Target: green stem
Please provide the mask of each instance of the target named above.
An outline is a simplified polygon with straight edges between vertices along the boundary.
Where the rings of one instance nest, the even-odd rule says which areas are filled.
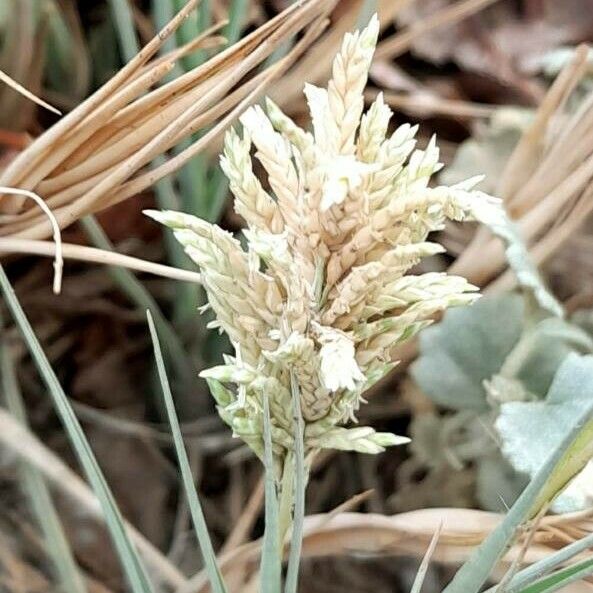
[[[282,546],[292,524],[292,510],[294,502],[294,458],[292,453],[289,453],[285,456],[280,487],[279,516],[279,521],[280,541]]]
[[[293,525],[285,588],[285,593],[296,593],[298,585],[298,576],[302,546],[303,530],[305,511],[305,490],[306,486],[305,469],[304,438],[304,426],[300,404],[300,393],[295,375],[291,371],[291,391],[293,407],[294,447],[294,502]]]

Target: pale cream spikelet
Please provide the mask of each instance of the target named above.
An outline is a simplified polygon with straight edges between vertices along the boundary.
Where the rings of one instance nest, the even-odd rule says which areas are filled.
[[[228,178],[231,191],[235,197],[235,208],[238,214],[244,218],[250,227],[260,228],[271,233],[281,233],[284,227],[284,222],[276,202],[264,189],[252,170],[250,153],[251,141],[249,137],[240,138],[232,128],[225,136],[224,153],[220,160],[222,170]]]
[[[341,49],[334,61],[332,71],[332,77],[329,82],[327,90],[329,109],[329,118],[332,128],[335,128],[335,134],[332,139],[338,154],[346,155],[355,154],[355,138],[364,106],[363,92],[367,82],[369,70],[377,41],[380,25],[375,15],[371,20],[368,26],[362,32],[347,33],[344,38]]]
[[[391,109],[385,104],[383,97],[383,93],[379,93],[377,97],[368,110],[363,116],[360,122],[357,145],[357,158],[364,163],[372,163],[376,161],[380,147],[384,143],[392,113]]]
[[[375,16],[362,32],[347,35],[336,58],[327,90],[308,85],[304,88],[312,118],[312,132],[302,130],[271,101],[266,102],[268,114],[260,107],[251,107],[241,118],[243,137],[232,130],[227,133],[221,164],[235,198],[235,210],[245,219],[246,250],[228,233],[204,221],[174,212],[150,212],[151,216],[170,227],[198,265],[218,327],[229,335],[236,352],[220,365],[204,372],[224,420],[260,456],[263,452],[263,397],[269,398],[274,452],[279,467],[292,456],[294,429],[292,415],[292,396],[297,393],[305,425],[304,438],[307,460],[319,449],[334,448],[375,453],[408,440],[365,427],[351,428],[343,425],[354,420],[365,391],[393,367],[392,349],[432,322],[434,314],[449,307],[469,304],[477,298],[477,289],[462,278],[441,273],[413,274],[409,270],[426,257],[444,251],[441,245],[426,240],[429,233],[443,228],[446,221],[495,219],[501,213],[499,201],[473,189],[476,178],[452,187],[429,187],[430,178],[441,166],[434,137],[422,151],[415,146],[416,127],[405,124],[389,133],[390,110],[380,94],[363,115],[363,92],[380,27]],[[260,181],[253,172],[251,145],[268,178]]]

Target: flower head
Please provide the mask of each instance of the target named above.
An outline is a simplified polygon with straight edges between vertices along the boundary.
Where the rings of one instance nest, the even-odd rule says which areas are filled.
[[[409,274],[409,270],[423,258],[444,251],[440,245],[426,240],[430,232],[443,228],[446,219],[464,220],[484,217],[485,210],[498,208],[495,200],[471,189],[471,182],[452,187],[429,187],[430,176],[441,167],[434,138],[424,150],[415,149],[415,128],[406,124],[388,133],[391,112],[380,94],[364,115],[363,92],[379,29],[376,16],[362,32],[347,35],[335,60],[327,90],[307,85],[305,90],[312,117],[312,133],[301,129],[273,103],[267,100],[267,115],[260,106],[250,108],[241,118],[243,136],[231,130],[227,135],[221,165],[230,182],[236,211],[246,220],[247,250],[221,228],[181,213],[151,212],[153,217],[174,229],[176,236],[201,269],[204,285],[219,327],[229,335],[236,351],[222,366],[205,371],[223,418],[259,455],[262,450],[262,397],[269,396],[275,453],[292,448],[291,377],[296,380],[305,426],[305,444],[309,453],[323,447],[375,452],[407,439],[374,432],[370,427],[348,429],[341,425],[354,418],[365,390],[393,367],[392,349],[430,323],[434,314],[450,306],[468,304],[477,298],[476,288],[462,278],[439,273]],[[264,184],[254,175],[250,153],[252,147],[268,178]]]

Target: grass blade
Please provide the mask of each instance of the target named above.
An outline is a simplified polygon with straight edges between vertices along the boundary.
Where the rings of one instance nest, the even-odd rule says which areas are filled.
[[[195,207],[194,202],[199,203],[199,198],[194,198],[204,186],[205,172],[202,155],[197,155],[182,167],[175,176],[179,184],[179,193],[175,188],[173,178],[165,177],[155,184],[156,201],[161,209],[167,209],[176,210],[185,209],[198,215],[202,215]],[[195,323],[195,309],[199,299],[200,291],[195,287],[180,284],[176,284],[172,319],[175,324],[182,324]],[[170,263],[179,268],[186,269],[191,265],[191,261],[185,253],[179,242],[175,240],[171,231],[165,229],[164,235],[167,257]],[[172,0],[152,0],[152,15],[156,30],[162,29],[174,16],[176,9]],[[169,81],[185,73],[182,60],[164,80]],[[190,146],[193,140],[188,138],[173,148],[173,154],[177,155]],[[161,49],[161,53],[166,53],[173,50],[177,47],[176,39],[173,35]],[[153,160],[152,167],[157,168],[167,160],[162,155]],[[161,336],[165,337],[160,328]]]
[[[226,593],[226,589],[216,562],[216,556],[211,542],[202,508],[196,491],[189,461],[183,440],[165,368],[155,324],[149,310],[147,310],[147,318],[154,350],[158,373],[161,384],[166,411],[170,425],[184,488],[188,501],[190,512],[200,548],[212,588],[213,593]]]
[[[127,0],[109,0],[114,22],[118,37],[118,42],[125,62],[129,62],[140,50],[138,39],[136,34],[132,12]]]
[[[129,271],[114,268],[111,273],[123,292],[143,310],[150,309],[154,316],[161,335],[165,341],[170,359],[179,377],[186,383],[192,375],[192,367],[188,361],[182,344],[162,314],[157,304],[142,284]],[[129,62],[140,50],[140,45],[134,25],[132,12],[127,0],[109,0],[117,32],[120,49],[125,60]],[[171,179],[165,178],[156,184],[155,189],[160,207],[179,209],[179,202]],[[88,235],[95,244],[105,249],[113,249],[108,239],[94,217],[86,217],[82,222]],[[177,267],[186,268],[189,260],[177,242],[168,231],[165,239],[170,262]],[[184,285],[176,285],[177,301],[181,299],[186,305],[184,309],[187,314],[194,312],[196,287]],[[161,30],[174,16],[172,5],[165,2],[155,2],[155,11],[159,18],[156,29]],[[169,51],[175,47],[175,39],[171,37],[161,51]],[[164,157],[160,157],[152,164],[156,167],[164,162]],[[179,320],[179,314],[173,317]]]
[[[297,593],[298,577],[302,544],[305,509],[305,487],[304,448],[304,428],[300,405],[300,394],[295,376],[291,372],[291,386],[293,405],[294,443],[294,460],[295,468],[294,491],[294,508],[293,525],[285,588],[285,593]]]
[[[367,26],[372,16],[378,12],[377,7],[377,0],[365,0],[358,16],[356,28],[360,30],[361,29]]]
[[[442,530],[442,522],[435,532],[420,565],[411,588],[411,593],[420,593],[433,555]]]
[[[85,593],[87,590],[75,560],[55,507],[48,487],[38,469],[22,460],[19,468],[23,489],[27,495],[34,515],[42,531],[45,542],[45,549],[51,558],[62,589],[65,593]],[[0,367],[1,383],[8,410],[23,426],[28,426],[27,416],[12,358],[4,339],[0,343]]]
[[[195,38],[199,33],[207,28],[212,23],[210,0],[201,0],[197,13],[190,16],[181,26],[177,32],[177,37],[181,44],[185,44]],[[200,65],[205,61],[207,54],[205,50],[200,50],[182,58],[182,62],[186,69],[191,69]],[[186,0],[175,0],[175,7],[176,11],[180,11]]]
[[[156,30],[161,30],[175,17],[175,8],[173,4],[173,0],[152,0],[151,7],[151,13],[153,22]],[[168,53],[177,47],[175,36],[170,36],[163,44],[160,51],[161,55]],[[172,72],[165,77],[165,80],[170,80],[180,75],[183,71],[180,65],[176,64]]]
[[[227,39],[228,45],[234,44],[240,37],[249,5],[249,0],[232,0],[229,10],[229,16],[228,14],[229,23],[226,28],[224,33]]]
[[[280,532],[278,502],[274,473],[269,405],[267,394],[264,394],[263,400],[264,412],[264,420],[263,435],[264,439],[265,495],[265,529],[263,539],[260,571],[261,579],[261,593],[278,593],[281,589],[281,566],[282,544],[280,540]]]
[[[587,559],[562,569],[552,574],[547,576],[536,582],[518,591],[517,593],[552,593],[572,583],[583,579],[593,574],[593,559]]]
[[[206,219],[211,222],[217,222],[223,214],[223,210],[225,205],[229,187],[229,181],[220,168],[213,168],[209,185],[210,198],[208,211],[205,216]]]
[[[584,452],[590,457],[590,453],[584,450],[590,446],[593,429],[593,404],[581,416],[574,419],[574,423],[561,443],[537,473],[509,511],[502,522],[484,541],[461,568],[450,583],[445,589],[444,593],[470,593],[479,591],[488,578],[492,570],[510,545],[522,523],[536,515],[543,506],[551,501],[555,496],[582,467],[581,462]]]
[[[527,567],[518,572],[510,581],[506,589],[506,593],[517,593],[524,588],[533,582],[540,579],[575,556],[593,547],[593,534],[590,534],[562,548],[554,553]],[[494,593],[497,587],[492,587],[485,593]]]
[[[121,515],[81,426],[21,306],[2,266],[0,266],[0,286],[9,309],[27,345],[33,359],[46,385],[56,411],[64,427],[83,470],[97,497],[105,515],[107,526],[125,573],[127,579],[134,593],[150,593],[153,589],[142,563],[124,528]]]

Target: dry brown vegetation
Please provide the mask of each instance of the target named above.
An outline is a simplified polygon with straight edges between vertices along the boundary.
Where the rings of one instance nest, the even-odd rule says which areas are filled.
[[[145,322],[146,294],[165,312],[162,324],[173,334],[165,348],[181,344],[187,354],[172,365],[174,391],[196,481],[230,592],[256,592],[263,497],[261,465],[222,424],[196,371],[218,359],[228,344],[212,334],[194,311],[201,300],[198,271],[180,267],[156,228],[140,212],[155,203],[155,183],[172,178],[177,204],[184,207],[181,173],[198,162],[212,177],[223,133],[249,105],[267,94],[298,122],[304,124],[303,82],[323,83],[344,33],[354,28],[370,4],[358,0],[248,1],[240,40],[228,47],[223,38],[229,1],[211,0],[211,24],[200,35],[171,49],[167,44],[199,2],[191,0],[158,35],[147,2],[130,2],[143,48],[126,66],[119,55],[107,82],[92,84],[94,33],[111,20],[108,3],[52,2],[67,24],[72,55],[77,55],[68,84],[50,89],[52,54],[47,47],[49,24],[27,19],[30,2],[3,0],[11,7],[0,27],[2,72],[64,112],[62,118],[37,108],[6,85],[0,86],[0,186],[27,189],[44,198],[62,231],[65,266],[61,295],[51,294],[51,263],[37,256],[55,256],[51,222],[35,203],[14,195],[0,194],[0,253],[18,295],[78,415],[151,572],[161,584],[180,593],[206,593],[208,587],[190,531],[189,513],[172,457],[171,440],[157,396]],[[368,100],[383,90],[399,121],[419,122],[423,142],[436,132],[442,140],[442,161],[452,163],[462,142],[481,137],[502,108],[520,108],[530,113],[511,131],[515,140],[494,145],[501,163],[490,192],[503,198],[532,255],[569,311],[589,311],[593,303],[590,212],[593,207],[593,98],[589,42],[593,34],[592,3],[517,0],[378,0],[382,31],[371,73]],[[319,458],[313,468],[307,501],[302,591],[370,591],[409,591],[410,571],[405,561],[390,569],[392,556],[420,560],[442,520],[442,532],[433,558],[446,568],[433,567],[424,590],[439,591],[451,572],[500,521],[500,515],[476,508],[476,472],[471,463],[447,472],[442,483],[424,479],[426,467],[410,463],[408,451],[399,448],[374,458],[334,452]],[[122,591],[121,571],[110,547],[94,495],[77,473],[71,453],[28,356],[3,310],[2,342],[10,348],[30,418],[30,431],[2,408],[0,418],[0,586],[13,592],[56,590],[46,551],[32,515],[19,491],[17,461],[24,459],[45,476],[90,592]],[[501,293],[516,285],[500,242],[487,231],[450,226],[439,237],[452,256],[434,262],[435,268],[460,274],[490,293]],[[411,381],[406,371],[418,352],[414,343],[396,353],[402,364],[373,389],[370,404],[361,410],[360,420],[402,434],[418,418],[438,409]],[[503,574],[516,558],[531,563],[592,532],[591,510],[569,515],[544,517],[508,554],[498,573]],[[543,75],[537,59],[563,44],[575,48],[553,79]],[[92,244],[79,221],[94,213],[110,241]],[[225,205],[217,216],[225,229],[238,232],[243,221]],[[135,286],[94,262],[134,270],[143,284]],[[206,51],[210,59],[188,67],[188,55]],[[175,279],[195,290],[181,297]],[[359,565],[341,561],[351,553],[362,558]],[[578,583],[573,591],[591,591],[591,585]],[[496,160],[482,144],[484,159]],[[214,186],[205,184],[195,192],[207,192]]]

